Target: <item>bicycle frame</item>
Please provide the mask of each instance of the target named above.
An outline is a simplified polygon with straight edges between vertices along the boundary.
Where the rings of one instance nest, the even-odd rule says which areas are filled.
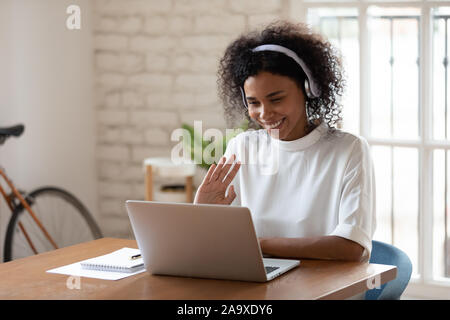
[[[0,166],[0,174],[4,180],[8,185],[15,197],[17,198],[33,219],[41,230],[45,236],[55,249],[59,249],[55,242],[35,214],[29,205],[20,193],[15,187],[11,180],[9,179],[4,170]],[[0,191],[12,213],[14,212],[14,207],[12,202],[13,198],[7,195],[7,194],[0,183]],[[18,224],[32,250],[36,254],[38,253],[36,249],[24,227],[20,221]]]

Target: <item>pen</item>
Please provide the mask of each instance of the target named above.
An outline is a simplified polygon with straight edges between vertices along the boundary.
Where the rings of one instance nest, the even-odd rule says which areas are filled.
[[[137,254],[130,257],[132,258],[129,259],[133,260],[137,259],[141,257],[141,254]]]

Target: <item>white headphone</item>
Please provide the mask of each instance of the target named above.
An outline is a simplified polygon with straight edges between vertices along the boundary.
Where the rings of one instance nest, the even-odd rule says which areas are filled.
[[[310,99],[319,97],[321,92],[316,82],[315,82],[311,71],[299,56],[292,50],[282,46],[274,44],[267,44],[254,47],[251,52],[270,51],[279,52],[284,54],[291,58],[301,67],[304,72],[306,76],[304,87],[305,87],[305,92],[308,98]],[[246,101],[244,89],[240,87],[244,105],[248,109],[247,101]]]

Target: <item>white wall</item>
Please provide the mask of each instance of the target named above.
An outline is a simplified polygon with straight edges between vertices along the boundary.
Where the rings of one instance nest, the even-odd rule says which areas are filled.
[[[0,0],[0,127],[23,123],[26,127],[24,134],[18,139],[10,138],[0,149],[0,162],[17,185],[28,190],[43,185],[56,185],[69,190],[81,199],[96,216],[97,212],[97,194],[95,154],[96,135],[95,114],[93,99],[93,56],[90,0]],[[66,9],[71,3],[81,6],[81,30],[67,30],[66,25]],[[5,227],[4,221],[5,211],[3,205],[1,228],[2,234]]]
[[[203,130],[210,128],[224,129],[226,125],[221,104],[217,96],[216,75],[219,60],[228,44],[242,32],[286,15],[287,1],[281,0],[93,0],[95,70],[98,123],[99,210],[104,223],[104,234],[112,237],[129,238],[133,236],[126,211],[123,204],[126,199],[144,199],[145,184],[142,163],[146,157],[170,157],[172,147],[176,144],[170,141],[171,133],[183,123],[193,124],[195,120],[202,121]],[[193,183],[197,186],[202,182],[204,173],[199,169]],[[155,189],[162,183],[168,183],[166,179],[155,176]]]

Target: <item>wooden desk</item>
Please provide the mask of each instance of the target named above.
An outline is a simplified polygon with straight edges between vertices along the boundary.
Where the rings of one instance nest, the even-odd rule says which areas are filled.
[[[137,247],[136,241],[110,238],[104,238],[30,257],[0,264],[0,299],[165,299],[169,300],[180,299],[190,300],[195,299],[239,300],[288,299],[344,299],[367,290],[367,283],[375,276],[379,277],[382,284],[395,278],[397,271],[395,266],[362,263],[308,260],[303,260],[299,267],[267,283],[256,283],[236,281],[200,279],[165,276],[153,276],[146,272],[116,281],[80,278],[80,289],[69,289],[66,284],[69,275],[50,274],[45,271],[51,269],[110,252],[125,247]]]

